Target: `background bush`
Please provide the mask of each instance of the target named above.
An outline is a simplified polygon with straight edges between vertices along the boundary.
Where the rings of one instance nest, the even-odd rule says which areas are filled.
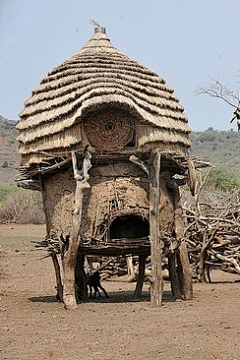
[[[0,187],[0,222],[30,223],[39,224],[45,223],[45,219],[43,209],[43,205],[41,195],[38,191],[25,190],[14,185],[11,186]]]

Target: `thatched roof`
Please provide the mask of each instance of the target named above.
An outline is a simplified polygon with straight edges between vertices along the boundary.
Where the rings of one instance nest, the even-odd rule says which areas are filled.
[[[135,116],[141,123],[141,130],[138,135],[136,147],[139,150],[152,144],[169,151],[185,155],[190,144],[188,136],[190,129],[178,99],[174,96],[173,91],[158,75],[121,53],[113,46],[105,33],[105,28],[96,28],[94,34],[88,43],[76,54],[59,66],[53,69],[33,92],[31,97],[25,103],[25,108],[20,114],[21,120],[17,126],[20,132],[18,137],[19,145],[19,151],[22,157],[22,165],[27,166],[34,163],[38,163],[49,154],[68,154],[71,149],[83,149],[83,132],[81,124],[88,113],[107,107],[124,109]]]

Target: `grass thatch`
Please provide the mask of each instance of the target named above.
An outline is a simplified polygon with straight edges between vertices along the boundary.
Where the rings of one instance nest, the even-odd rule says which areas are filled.
[[[122,108],[136,114],[141,121],[141,131],[137,132],[140,127],[136,127],[136,146],[142,149],[151,146],[152,142],[166,145],[166,149],[170,148],[181,154],[185,153],[190,144],[188,137],[190,131],[182,107],[172,91],[158,75],[122,54],[112,46],[105,33],[97,32],[85,46],[75,55],[61,65],[53,69],[41,83],[39,87],[34,90],[31,97],[25,103],[25,109],[20,113],[21,120],[18,126],[20,132],[18,139],[20,145],[19,149],[23,165],[41,161],[40,150],[50,154],[57,149],[61,152],[76,146],[81,149],[81,143],[83,135],[81,124],[87,113],[97,111],[100,107],[113,108]]]

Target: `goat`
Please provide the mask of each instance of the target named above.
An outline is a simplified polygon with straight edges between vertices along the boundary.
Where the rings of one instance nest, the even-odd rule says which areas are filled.
[[[97,271],[92,274],[88,274],[86,275],[87,281],[87,285],[89,286],[90,292],[90,298],[95,298],[98,292],[99,297],[101,297],[101,295],[99,291],[100,288],[108,299],[109,297],[106,291],[102,286],[100,282],[101,279],[99,271]],[[92,291],[94,288],[94,293],[92,297]]]

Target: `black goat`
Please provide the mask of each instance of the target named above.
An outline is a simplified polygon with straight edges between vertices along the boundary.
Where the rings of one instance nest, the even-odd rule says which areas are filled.
[[[102,290],[106,297],[106,298],[110,298],[109,297],[106,291],[102,286],[100,282],[101,279],[99,271],[97,271],[92,274],[88,274],[86,275],[87,281],[87,285],[89,286],[90,292],[90,298],[95,298],[98,292],[99,297],[101,297],[99,290],[100,289]],[[92,297],[92,291],[94,288],[94,293]]]

